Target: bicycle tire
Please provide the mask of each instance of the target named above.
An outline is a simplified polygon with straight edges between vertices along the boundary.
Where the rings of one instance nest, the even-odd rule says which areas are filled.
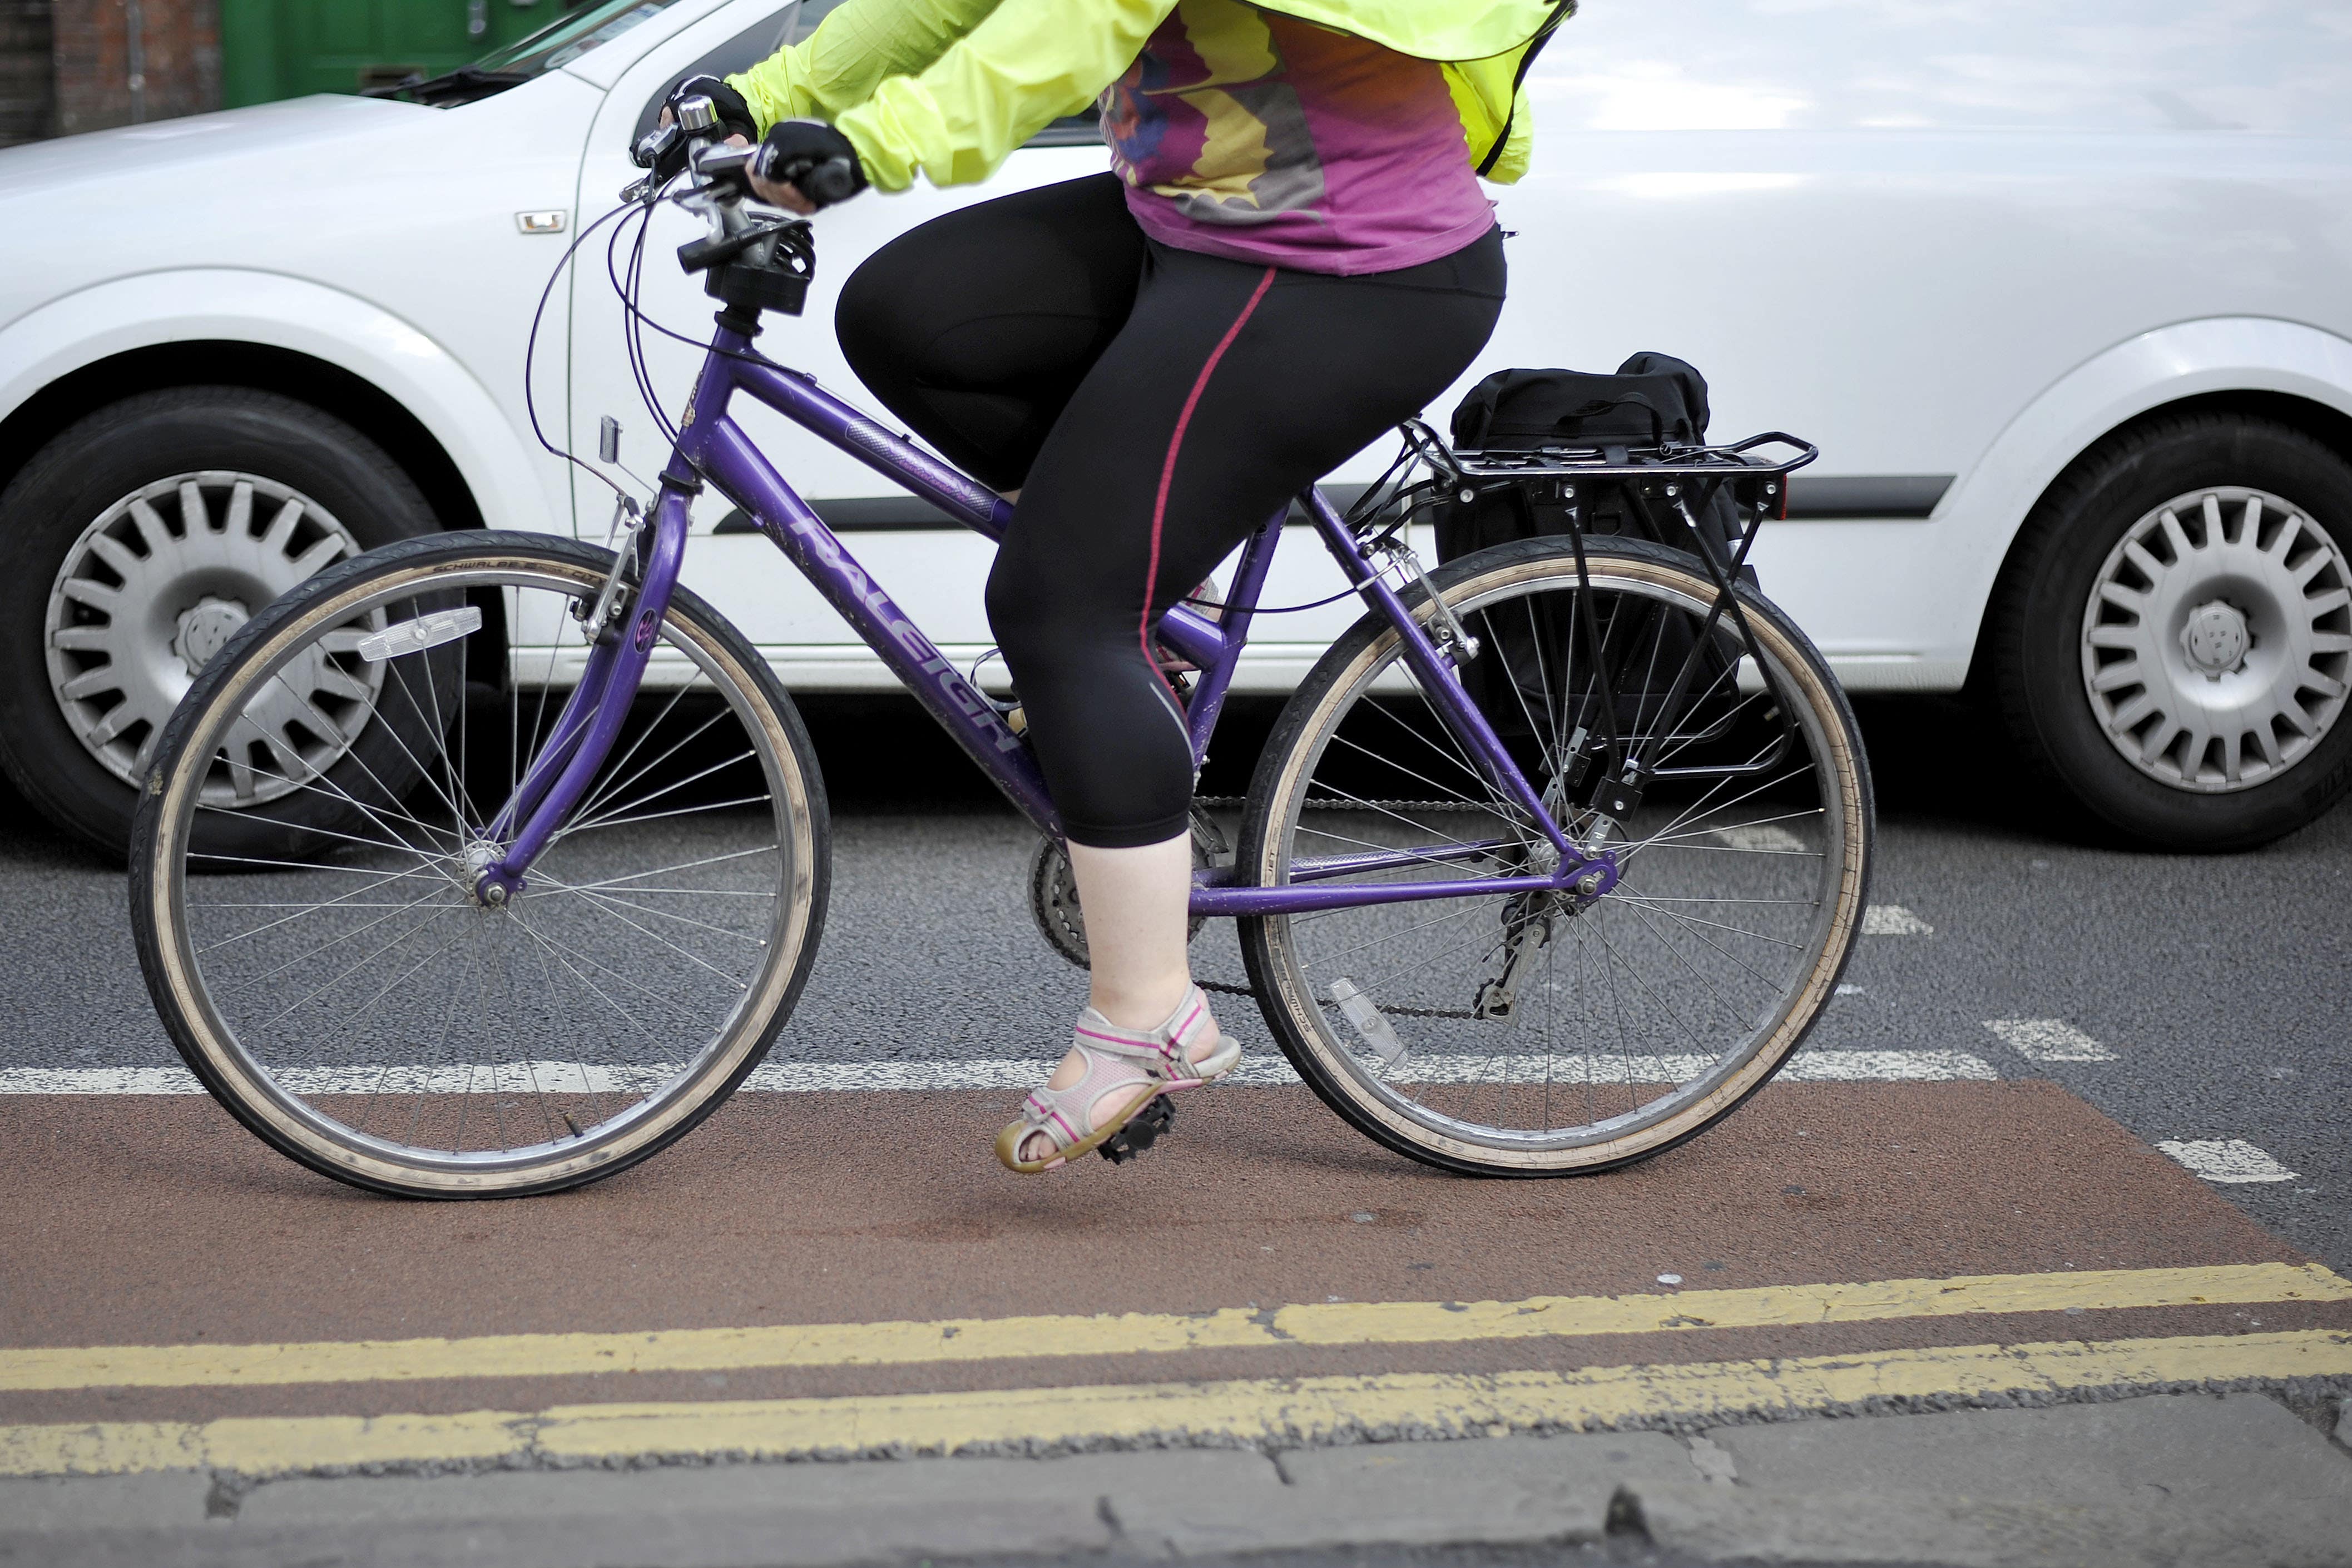
[[[1812,917],[1819,927],[1768,1016],[1685,1084],[1656,1099],[1654,1113],[1638,1104],[1643,1073],[1664,1078],[1685,1057],[1626,1052],[1620,1083],[1628,1109],[1591,1123],[1530,1130],[1487,1126],[1414,1104],[1414,1092],[1434,1103],[1440,1090],[1415,1091],[1400,1074],[1412,1071],[1419,1044],[1393,1059],[1309,978],[1297,922],[1327,917],[1244,917],[1238,925],[1245,967],[1268,1028],[1303,1080],[1349,1124],[1391,1151],[1452,1172],[1502,1176],[1570,1176],[1618,1168],[1673,1148],[1720,1122],[1772,1078],[1801,1045],[1843,974],[1865,904],[1874,814],[1867,763],[1851,710],[1826,663],[1793,622],[1758,592],[1742,586],[1738,602],[1798,711],[1796,729],[1822,760],[1827,778],[1818,827],[1796,812],[1754,823],[1706,824],[1717,807],[1700,814],[1696,827],[1642,842],[1638,852],[1654,856],[1639,872],[1632,843],[1622,846],[1629,891],[1651,865],[1685,863],[1701,848],[1712,853],[1770,831],[1798,837],[1783,821],[1821,836],[1819,852],[1762,851],[1791,861],[1815,854],[1819,868],[1767,866],[1764,874],[1784,881],[1814,877],[1825,891]],[[1323,827],[1300,828],[1310,797],[1323,822],[1357,797],[1314,783],[1350,714],[1385,712],[1373,695],[1382,678],[1395,688],[1399,638],[1384,617],[1366,616],[1331,647],[1301,685],[1278,720],[1256,769],[1239,837],[1236,869],[1243,881],[1269,885],[1287,881],[1302,831],[1340,840],[1347,836]],[[1531,606],[1540,585],[1575,585],[1575,554],[1564,538],[1537,538],[1494,547],[1440,568],[1428,580],[1474,635],[1515,591]],[[1641,540],[1588,539],[1585,553],[1592,591],[1632,602],[1652,594],[1693,617],[1717,597],[1713,584],[1689,557]],[[1458,985],[1451,996],[1424,994],[1438,981],[1397,981],[1402,1001],[1380,1018],[1400,1047],[1408,1029],[1453,1039],[1505,1021],[1474,1016],[1487,993]],[[1568,1054],[1557,1084],[1547,1031],[1542,1082],[1544,1112],[1580,1086],[1590,1100],[1605,1053]],[[1497,1046],[1487,1059],[1498,1105],[1534,1082],[1534,1056]],[[1619,904],[1653,934],[1652,946],[1674,949],[1687,915],[1655,902]],[[1371,842],[1375,828],[1414,815],[1410,800],[1365,800],[1356,841]],[[1459,1056],[1422,1057],[1430,1084],[1469,1084],[1482,1098],[1491,1083],[1465,1077]],[[1459,801],[1437,800],[1416,828],[1452,835],[1474,831],[1455,824],[1469,809]],[[1422,779],[1421,794],[1444,782],[1435,764],[1415,757],[1419,770],[1388,758],[1378,764],[1349,758],[1362,768],[1389,767]],[[1396,926],[1391,936],[1375,937],[1412,956],[1415,927]],[[1447,904],[1383,904],[1382,910],[1444,908],[1496,902],[1507,913],[1511,902],[1462,899]],[[1418,620],[1429,620],[1427,595],[1417,589],[1405,601]],[[1572,921],[1557,915],[1546,923],[1575,932],[1581,964],[1585,940]],[[1777,702],[1768,686],[1763,704],[1739,721],[1753,724]],[[1538,946],[1549,955],[1563,946],[1555,931]],[[1583,915],[1589,921],[1618,895],[1604,895]],[[1737,674],[1753,661],[1731,664],[1730,691],[1742,691]],[[1563,695],[1572,685],[1570,658],[1559,681]],[[1607,695],[1622,710],[1627,694],[1612,686]],[[1457,855],[1444,876],[1459,876],[1465,862]],[[1608,990],[1618,1001],[1622,1033],[1622,997],[1613,977]],[[1758,906],[1792,901],[1741,898]],[[1355,924],[1378,931],[1370,914]],[[1498,822],[1510,813],[1498,806],[1490,813]],[[1539,793],[1547,781],[1530,775]]]
[[[436,1198],[524,1196],[581,1186],[637,1165],[701,1124],[761,1063],[804,986],[821,937],[829,884],[829,821],[817,761],[792,701],[755,648],[700,598],[677,589],[659,637],[669,695],[651,682],[631,718],[635,745],[614,750],[505,917],[472,903],[464,855],[491,813],[470,798],[479,759],[468,746],[471,641],[456,642],[413,682],[392,653],[350,654],[380,661],[364,733],[400,726],[392,692],[406,693],[407,739],[439,735],[407,780],[361,792],[322,772],[304,782],[369,830],[342,834],[330,822],[274,858],[224,856],[193,843],[205,777],[290,659],[342,657],[359,626],[385,624],[385,607],[495,603],[507,630],[554,625],[525,742],[523,656],[504,635],[483,653],[511,699],[507,784],[523,773],[544,735],[566,631],[559,609],[593,601],[613,566],[612,552],[541,534],[477,532],[437,535],[385,547],[330,569],[257,614],[210,664],[172,718],[141,795],[131,847],[131,906],[141,964],[159,1015],[190,1070],[243,1125],[283,1155],[337,1181],[381,1193]],[[387,922],[459,933],[436,952],[471,952],[480,1029],[455,1029],[467,982],[448,984],[436,1051],[472,1052],[462,1063],[299,1059],[351,1037],[293,1040],[296,1024],[271,1032],[240,998],[259,983],[226,967],[266,963],[279,926],[315,916],[331,949]],[[657,1059],[672,1041],[639,1020],[632,1039],[586,993],[635,1019],[606,993],[633,984],[614,950],[667,945],[737,988],[738,996],[683,967],[646,996],[693,1019],[696,981],[714,996],[712,1036],[678,1064]],[[704,860],[599,882],[602,868],[651,848],[755,837],[772,823],[777,842]],[[724,782],[749,776],[766,789],[763,800],[693,804],[699,778],[669,780],[727,738],[730,720],[750,751],[707,772]],[[372,1131],[382,1112],[406,1104],[408,1133],[448,1128],[455,1102],[457,1139],[446,1145],[393,1140]],[[536,1116],[546,1136],[476,1150],[464,1138],[477,1095],[498,1139]],[[502,977],[511,995],[530,974],[519,953],[536,957],[550,998],[499,1013],[491,994]],[[298,897],[337,875],[396,889],[378,903]],[[685,926],[755,947],[738,978],[673,936],[735,951]],[[421,981],[395,975],[376,995],[442,1009],[433,972]],[[395,1014],[381,1030],[389,1051],[424,1040],[433,1019]],[[735,877],[744,888],[655,886],[657,872],[698,883]],[[201,884],[255,898],[190,898],[192,858]],[[596,873],[575,885],[553,870],[564,854]],[[529,1054],[549,1040],[590,1061]],[[486,1041],[508,1053],[486,1064],[473,1059]],[[205,943],[206,933],[251,922],[265,923]],[[333,993],[362,959],[312,993]]]

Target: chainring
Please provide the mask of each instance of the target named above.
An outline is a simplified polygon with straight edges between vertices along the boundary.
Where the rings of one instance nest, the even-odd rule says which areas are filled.
[[[1056,954],[1081,969],[1091,967],[1084,920],[1071,864],[1065,846],[1058,839],[1042,839],[1031,858],[1027,879],[1032,915],[1040,933]],[[1203,810],[1195,805],[1190,816],[1195,869],[1203,869],[1223,863],[1231,849],[1222,831]],[[1206,917],[1195,916],[1189,923],[1188,940],[1196,937],[1206,923]]]

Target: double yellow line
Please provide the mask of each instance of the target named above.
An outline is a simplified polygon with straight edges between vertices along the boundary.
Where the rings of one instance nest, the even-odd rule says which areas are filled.
[[[782,1457],[878,1451],[926,1452],[1143,1438],[1292,1444],[1399,1428],[1465,1433],[1619,1424],[1630,1419],[1817,1409],[1863,1402],[2352,1375],[2352,1332],[2302,1332],[1935,1348],[1794,1359],[1593,1367],[1574,1372],[1319,1377],[726,1402],[600,1405],[436,1416],[270,1418],[0,1427],[0,1475],[35,1475],[214,1467],[260,1475],[352,1465],[740,1455]],[[2352,1301],[2352,1283],[2316,1265],[2262,1264],[1903,1281],[1476,1303],[1332,1303],[1184,1315],[1065,1316],[343,1343],[0,1350],[0,1392],[195,1388],[862,1366],[1305,1346],[1463,1343],[1572,1336],[2138,1308]]]

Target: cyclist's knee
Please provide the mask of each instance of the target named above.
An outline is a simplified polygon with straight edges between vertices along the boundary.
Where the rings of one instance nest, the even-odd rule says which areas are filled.
[[[870,256],[845,280],[835,307],[836,338],[852,369],[870,386],[919,374],[924,340],[937,334],[938,327],[915,302],[937,298],[937,276],[922,246],[908,245],[904,237]]]
[[[1017,546],[1010,539],[999,554],[985,587],[984,604],[991,630],[1008,662],[1018,664],[1048,648],[1057,629],[1047,586],[1037,580]]]

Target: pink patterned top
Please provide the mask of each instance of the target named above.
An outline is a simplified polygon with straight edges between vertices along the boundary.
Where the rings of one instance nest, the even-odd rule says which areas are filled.
[[[1115,171],[1127,182],[1129,207],[1148,235],[1177,248],[1320,273],[1351,275],[1388,271],[1433,260],[1468,245],[1494,225],[1494,214],[1471,166],[1466,135],[1440,67],[1363,39],[1234,0],[1181,0],[1126,73],[1105,91],[1100,104]]]

